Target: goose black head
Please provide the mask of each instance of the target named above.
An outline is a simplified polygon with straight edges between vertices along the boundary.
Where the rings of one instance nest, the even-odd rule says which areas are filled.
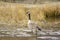
[[[28,15],[28,19],[31,20],[31,16],[30,13],[31,15],[30,11],[27,11],[26,14]]]

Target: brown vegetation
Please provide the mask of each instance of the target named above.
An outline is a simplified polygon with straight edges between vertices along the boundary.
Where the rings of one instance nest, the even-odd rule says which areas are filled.
[[[26,23],[28,19],[28,17],[27,17],[26,12],[29,9],[31,13],[31,16],[33,21],[38,21],[40,25],[40,22],[41,20],[47,20],[48,22],[51,21],[55,22],[57,20],[57,17],[58,19],[60,18],[60,4],[59,3],[56,3],[56,4],[27,5],[27,4],[18,4],[18,3],[4,3],[2,2],[0,3],[1,6],[0,6],[0,24],[10,24],[10,25],[13,25],[14,24],[14,25],[18,25],[21,26],[22,24],[28,24]],[[30,8],[27,8],[26,6],[32,6]],[[26,20],[25,22],[24,20]],[[48,20],[50,20],[48,21]],[[58,17],[59,17],[59,18]]]

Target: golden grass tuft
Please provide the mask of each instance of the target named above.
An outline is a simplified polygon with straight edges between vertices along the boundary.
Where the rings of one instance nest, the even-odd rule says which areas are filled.
[[[28,11],[28,9],[30,10],[31,13],[31,17],[33,21],[38,21],[39,23],[39,25],[41,20],[47,20],[49,22],[49,21],[52,21],[55,22],[57,20],[57,17],[54,17],[60,15],[60,4],[42,4],[42,5],[27,5],[32,7],[27,9],[27,7],[26,6],[27,4],[19,4],[19,3],[4,3],[2,2],[2,3],[0,3],[1,6],[0,6],[0,24],[10,24],[10,25],[18,25],[21,26],[22,24],[27,24],[27,20],[28,20],[28,18],[26,14],[26,11]],[[34,6],[36,6],[35,8]],[[56,13],[58,11],[58,13]],[[52,16],[54,16],[53,18]],[[26,20],[25,22],[24,20]],[[33,7],[32,6],[33,6]],[[48,17],[47,17],[48,16]],[[59,19],[59,18],[58,19]],[[21,22],[22,21],[22,22]]]
[[[13,4],[13,3],[5,3],[5,4],[4,3],[1,3],[0,5],[2,6],[0,6],[0,24],[10,24],[11,25],[17,24],[17,26],[20,21],[22,21],[22,20],[27,20],[27,17],[25,13],[27,13],[25,12],[25,8],[24,7],[22,7],[23,5],[19,5],[19,4]],[[2,5],[1,5],[2,4]]]

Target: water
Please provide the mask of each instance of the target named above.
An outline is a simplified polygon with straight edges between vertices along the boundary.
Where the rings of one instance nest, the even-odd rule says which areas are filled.
[[[2,36],[4,37],[0,37],[0,40],[60,40],[60,37],[56,37],[50,36],[46,36],[36,37],[38,38],[34,37],[17,37],[13,36],[15,37],[7,36]]]
[[[60,30],[57,31],[49,30],[37,31],[37,34],[33,34],[32,31],[26,28],[17,28],[14,30],[7,30],[9,29],[3,30],[4,29],[0,30],[0,40],[60,40]]]
[[[54,34],[50,35],[42,35],[44,34],[37,36],[32,36],[31,34],[23,33],[23,32],[20,34],[15,33],[17,34],[3,34],[5,35],[1,34],[0,35],[0,40],[60,40],[60,35],[52,35]]]
[[[59,37],[47,36],[43,36],[41,37],[37,37],[38,40],[60,40],[60,38]]]
[[[6,37],[7,36],[3,37],[0,37],[0,40],[36,40],[36,38],[32,37],[8,37],[10,36]]]

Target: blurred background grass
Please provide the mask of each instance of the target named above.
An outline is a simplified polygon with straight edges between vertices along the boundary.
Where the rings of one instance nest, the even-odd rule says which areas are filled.
[[[50,26],[50,23],[60,22],[60,3],[48,3],[48,4],[34,4],[35,5],[31,4],[29,5],[30,4],[8,3],[8,2],[0,2],[0,25],[4,24],[3,25],[6,24],[6,25],[17,25],[18,27],[20,26],[20,27],[23,27],[24,26],[26,27],[27,26],[27,22],[28,22],[28,16],[26,15],[26,11],[30,10],[30,13],[31,13],[31,18],[32,18],[32,21],[36,22],[37,24],[40,25],[41,27],[45,27],[45,25],[47,25],[46,27]],[[44,23],[42,24],[41,21],[45,22],[46,21],[46,23]],[[47,22],[49,22],[47,23]],[[46,23],[47,23],[47,24]],[[49,24],[48,23],[49,23]],[[42,25],[42,26],[41,25]]]

